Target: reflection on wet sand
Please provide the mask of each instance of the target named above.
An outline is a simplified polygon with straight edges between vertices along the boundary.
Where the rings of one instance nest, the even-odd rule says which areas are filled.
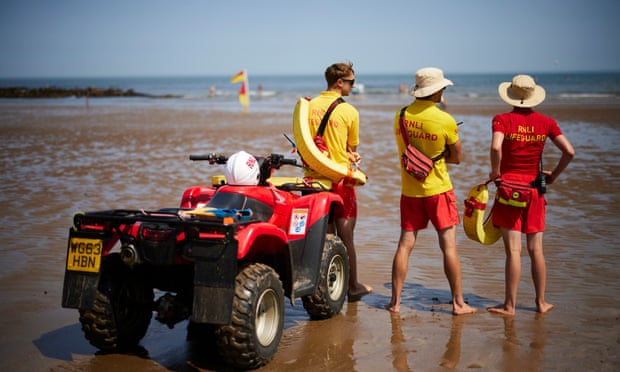
[[[450,332],[450,336],[448,341],[446,344],[446,349],[439,364],[440,366],[450,368],[455,368],[458,364],[460,359],[461,351],[461,340],[463,325],[467,318],[467,316],[455,316],[452,320],[452,326]]]
[[[424,366],[424,370],[432,369],[431,365],[450,369],[479,368],[485,368],[495,363],[495,357],[500,370],[507,371],[531,371],[544,370],[544,361],[546,330],[544,323],[544,316],[536,313],[532,319],[517,319],[510,317],[487,316],[486,321],[500,321],[503,326],[502,342],[490,344],[486,350],[477,350],[483,353],[475,359],[470,355],[463,360],[463,351],[470,351],[472,333],[485,332],[486,325],[480,326],[480,318],[475,315],[453,316],[438,321],[435,325],[435,331],[438,343],[440,337],[448,337],[442,354],[438,355],[438,359],[423,358],[420,348],[420,340],[416,339],[422,336],[415,333],[420,327],[421,319],[414,317],[404,318],[398,314],[390,313],[391,327],[391,364],[395,371],[402,372],[418,370],[420,366]],[[520,336],[517,327],[524,330]],[[445,328],[449,323],[449,333]]]
[[[354,355],[354,344],[357,340],[357,333],[353,324],[349,324],[356,317],[358,303],[348,303],[344,313],[331,319],[319,321],[305,321],[295,333],[296,342],[293,348],[287,348],[287,358],[282,362],[293,371],[331,371],[335,370],[348,371],[356,371]],[[267,369],[274,367],[268,365]],[[288,346],[284,341],[284,347]],[[308,353],[309,349],[313,352]]]
[[[393,358],[392,365],[397,372],[404,372],[411,371],[408,362],[408,351],[405,337],[402,330],[400,314],[398,313],[390,313],[392,330],[392,335],[390,339],[392,355]]]
[[[502,354],[501,364],[505,371],[535,371],[543,369],[545,339],[546,335],[544,321],[545,314],[540,314],[536,313],[531,321],[524,319],[517,320],[512,316],[503,316],[504,332],[504,338],[502,344]],[[529,325],[530,330],[525,334],[530,335],[528,340],[524,335],[519,336],[518,327],[522,329]]]
[[[402,324],[403,320],[398,313],[391,313],[392,335],[390,339],[392,356],[393,360],[392,365],[396,371],[401,372],[412,371],[408,360],[410,352],[416,352],[412,349],[412,345],[408,345],[407,340],[404,334]],[[461,354],[461,341],[463,326],[468,321],[469,315],[463,316],[453,316],[451,319],[451,326],[448,340],[445,344],[445,350],[439,359],[436,364],[442,367],[453,369],[459,365]]]

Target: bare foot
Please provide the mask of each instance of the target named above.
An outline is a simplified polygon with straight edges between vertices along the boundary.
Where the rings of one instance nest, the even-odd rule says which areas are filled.
[[[469,305],[465,303],[461,305],[457,305],[455,304],[453,305],[453,309],[452,311],[453,315],[458,315],[471,314],[477,312],[477,309],[474,308],[469,306]]]
[[[357,301],[358,301],[364,296],[372,292],[373,288],[365,284],[359,283],[355,286],[355,288],[354,289],[350,289],[348,293],[348,298],[350,302]]]
[[[513,316],[515,315],[515,310],[513,309],[509,309],[503,304],[487,308],[489,312],[498,314],[502,315]]]
[[[554,308],[554,305],[544,302],[543,303],[537,304],[537,312],[541,313],[545,313],[548,312]]]
[[[388,310],[393,313],[399,313],[400,311],[400,306],[398,305],[394,305],[391,303],[386,305],[385,304],[385,309]]]

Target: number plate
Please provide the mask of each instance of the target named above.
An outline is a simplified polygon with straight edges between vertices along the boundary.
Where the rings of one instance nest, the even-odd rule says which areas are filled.
[[[70,239],[68,249],[66,269],[72,271],[91,272],[99,272],[101,261],[103,246],[102,240],[98,239],[77,238],[75,237]]]

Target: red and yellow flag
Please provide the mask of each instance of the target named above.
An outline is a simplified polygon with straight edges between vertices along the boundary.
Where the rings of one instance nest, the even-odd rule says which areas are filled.
[[[237,83],[242,82],[245,80],[246,76],[245,70],[242,70],[233,76],[230,81],[232,83]]]
[[[247,74],[245,69],[244,69],[232,77],[230,81],[232,83],[241,83],[239,94],[239,100],[241,104],[244,108],[249,108],[249,102],[248,87],[249,87]]]
[[[249,105],[249,98],[247,90],[246,82],[244,80],[241,84],[239,92],[239,97],[238,97],[241,104],[246,109]]]

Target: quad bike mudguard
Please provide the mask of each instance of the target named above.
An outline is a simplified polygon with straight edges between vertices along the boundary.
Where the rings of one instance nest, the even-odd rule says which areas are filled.
[[[310,196],[301,197],[295,202],[288,232],[289,245],[293,276],[293,292],[290,298],[301,297],[314,293],[318,284],[321,260],[328,225],[334,208],[342,207],[342,199],[335,193],[321,192]]]
[[[62,306],[69,308],[77,308],[82,309],[92,308],[99,281],[99,275],[103,258],[102,251],[105,244],[112,238],[112,234],[108,232],[80,231],[75,231],[72,227],[69,231],[69,237],[67,249],[67,258],[63,289]]]
[[[290,295],[291,299],[298,297],[306,296],[315,293],[319,280],[319,272],[325,239],[327,228],[328,216],[323,216],[313,224],[309,226],[305,237],[298,239],[293,239],[289,241],[290,252],[294,276],[293,281],[293,294]]]
[[[209,237],[201,238],[199,233],[187,241],[183,254],[194,261],[194,287],[192,321],[199,323],[224,324],[229,324],[231,319],[237,269],[238,242],[234,235],[235,229],[233,225],[219,226],[221,235],[217,237]]]

